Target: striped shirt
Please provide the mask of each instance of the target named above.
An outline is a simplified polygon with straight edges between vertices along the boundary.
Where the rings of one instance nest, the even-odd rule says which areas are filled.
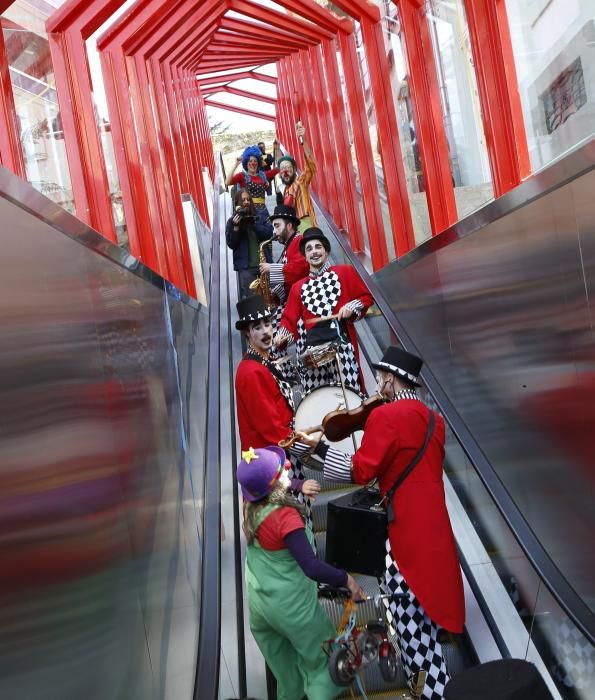
[[[295,179],[293,183],[285,188],[283,195],[285,205],[294,207],[299,219],[309,216],[311,220],[312,226],[316,226],[316,219],[313,205],[309,191],[309,187],[312,180],[317,171],[316,163],[313,158],[304,154],[305,160],[305,165],[301,175]]]

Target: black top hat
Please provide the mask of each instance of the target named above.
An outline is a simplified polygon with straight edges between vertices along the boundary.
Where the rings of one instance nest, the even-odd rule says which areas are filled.
[[[323,245],[327,253],[331,251],[331,246],[330,242],[323,232],[319,228],[315,227],[311,227],[306,230],[303,234],[301,239],[299,243],[300,252],[304,255],[304,251],[306,243],[313,240],[319,240]]]
[[[287,206],[283,205],[277,205],[274,210],[273,214],[270,217],[271,222],[276,219],[280,218],[293,223],[297,227],[301,220],[297,217],[296,210],[292,207]]]
[[[235,327],[239,330],[247,328],[249,324],[264,318],[269,318],[272,314],[272,310],[266,306],[262,296],[258,295],[254,295],[241,299],[236,305],[239,318],[236,322]]]
[[[395,376],[404,378],[416,386],[422,386],[417,382],[423,363],[422,359],[402,349],[395,346],[390,346],[384,354],[380,362],[371,365],[375,369],[393,373]]]

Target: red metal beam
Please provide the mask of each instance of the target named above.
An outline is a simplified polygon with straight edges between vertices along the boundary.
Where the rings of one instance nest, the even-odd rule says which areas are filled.
[[[254,38],[243,33],[239,33],[231,31],[223,31],[219,28],[213,39],[213,44],[222,45],[226,47],[248,48],[254,50],[255,46]],[[267,31],[267,38],[266,47],[259,47],[270,49],[280,49],[284,55],[290,52],[287,44],[284,39],[275,40]],[[301,48],[297,42],[295,42],[297,48]]]
[[[377,180],[374,163],[371,156],[373,152],[371,143],[365,103],[359,69],[355,43],[353,35],[346,36],[338,34],[341,51],[346,91],[348,100],[362,198],[373,267],[377,270],[387,264],[388,256]]]
[[[213,100],[208,99],[204,101],[206,105],[229,111],[274,122],[277,118],[273,115],[268,115],[263,113],[259,113],[254,111],[239,107],[232,106],[227,104],[218,102]]]
[[[399,4],[400,18],[405,39],[405,47],[409,72],[408,82],[415,113],[417,139],[427,192],[427,200],[432,232],[435,235],[457,221],[457,212],[450,163],[450,159],[435,61],[430,38],[428,20],[425,15],[425,11],[409,0],[402,0]]]
[[[384,173],[384,184],[387,197],[394,243],[397,256],[401,256],[415,246],[415,240],[401,149],[398,137],[398,129],[390,81],[386,79],[390,71],[385,47],[381,22],[370,22],[367,18],[363,18],[361,24],[362,33],[370,78],[371,89],[377,125],[377,134],[382,165]]]
[[[274,41],[286,46],[299,49],[304,47],[304,43],[311,45],[316,45],[316,40],[312,39],[299,39],[289,32],[284,31],[270,26],[265,26],[261,23],[239,18],[223,16],[221,23],[221,28],[238,34],[245,37],[262,41],[263,31],[266,32],[267,40]]]
[[[163,193],[159,190],[151,155],[154,149],[150,141],[150,125],[152,115],[146,116],[144,112],[133,63],[126,63],[122,47],[150,18],[154,11],[151,0],[138,3],[120,17],[98,40],[103,62],[110,58],[114,69],[105,73],[105,79],[114,139],[114,150],[123,191],[125,211],[137,229],[142,259],[166,278],[175,281],[171,271],[178,269],[178,263],[167,258],[172,250],[171,239],[173,235],[169,229],[169,215],[163,212],[171,210],[171,205],[163,200]],[[160,167],[157,172],[159,179],[163,177]],[[135,131],[130,130],[130,123],[135,125]],[[123,148],[118,147],[119,141],[123,144]],[[134,105],[134,113],[131,106],[131,100]]]
[[[109,114],[114,153],[122,195],[122,199],[131,254],[158,273],[166,275],[165,260],[159,255],[148,208],[149,194],[144,184],[138,156],[136,136],[132,129],[122,126],[135,124],[128,96],[128,86],[125,80],[125,68],[123,62],[118,61],[118,56],[107,50],[100,52],[100,58]]]
[[[201,87],[205,86],[218,84],[223,82],[228,83],[248,78],[258,80],[276,85],[277,81],[277,77],[270,76],[252,71],[241,71],[239,72],[232,72],[218,76],[212,76],[204,78],[198,78],[197,82]]]
[[[323,164],[323,171],[318,174],[329,182],[329,196],[328,209],[331,213],[335,222],[340,229],[345,227],[345,218],[343,206],[343,199],[334,143],[333,123],[328,106],[329,101],[325,76],[323,69],[320,46],[308,50],[309,59],[312,70],[312,84],[314,88],[314,105],[316,109],[321,137],[321,156]]]
[[[283,56],[291,52],[287,50],[283,51],[277,48],[259,48],[257,52],[254,48],[234,46],[230,43],[222,43],[215,40],[211,40],[201,57],[213,56],[233,59],[237,58],[243,60],[256,57],[256,62],[261,61],[263,57],[271,62],[274,62]]]
[[[294,56],[299,62],[301,69],[299,73],[302,81],[302,87],[299,97],[302,112],[301,117],[306,130],[306,138],[311,145],[315,157],[322,171],[312,186],[319,194],[326,209],[331,210],[330,204],[331,198],[330,181],[326,176],[326,172],[322,142],[323,137],[316,108],[316,96],[308,53],[304,50]],[[300,156],[304,159],[301,153],[304,149],[300,148]]]
[[[353,23],[350,19],[337,17],[326,9],[312,0],[277,0],[277,4],[313,23],[324,28],[333,33],[341,31],[349,35],[353,30]]]
[[[498,11],[494,0],[464,0],[481,103],[484,127],[493,180],[494,194],[498,197],[517,185],[529,174],[530,169],[527,143],[513,60],[510,36],[504,8]]]
[[[381,14],[378,7],[373,2],[369,2],[366,0],[335,0],[334,4],[349,15],[354,18],[360,21],[365,18],[373,22],[380,21],[381,17]]]
[[[273,98],[268,96],[262,95],[241,89],[230,86],[225,86],[221,91],[241,97],[252,99],[274,105],[278,104],[277,103],[277,98]]]
[[[326,80],[329,92],[329,107],[334,126],[333,130],[334,146],[338,167],[341,173],[341,194],[345,210],[347,229],[353,251],[360,252],[364,250],[364,240],[356,187],[356,177],[351,156],[351,149],[348,136],[349,132],[338,67],[335,42],[326,40],[322,44]]]
[[[303,36],[319,40],[326,38],[332,38],[333,33],[323,28],[306,21],[254,3],[249,0],[230,0],[229,4],[231,9],[239,13],[275,27],[291,32],[296,36]]]
[[[290,139],[289,148],[299,167],[302,169],[304,164],[302,154],[302,150],[296,134],[296,125],[298,121],[307,121],[307,115],[301,95],[302,84],[300,82],[298,87],[297,76],[301,76],[301,68],[298,53],[288,57],[286,64],[287,68],[285,76],[288,86],[288,92],[293,118],[289,126],[289,133]]]
[[[230,68],[239,67],[237,68],[248,67],[254,65],[254,60],[245,62],[245,63],[232,60],[234,59],[226,60],[208,59],[210,60],[201,60],[198,66],[194,69],[197,73],[201,72],[213,72]],[[260,59],[261,62],[268,60],[268,57],[265,56]]]
[[[0,164],[22,178],[26,180],[26,172],[20,137],[20,130],[17,117],[9,69],[5,48],[3,31],[0,26]]]
[[[95,109],[92,97],[93,92],[85,45],[86,36],[82,34],[78,27],[74,26],[62,31],[49,33],[48,36],[63,127],[65,143],[77,216],[113,242],[117,241],[103,151],[97,126]]]

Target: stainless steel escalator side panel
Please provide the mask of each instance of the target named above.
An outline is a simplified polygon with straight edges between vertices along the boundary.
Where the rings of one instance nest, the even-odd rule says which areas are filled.
[[[0,697],[36,699],[190,697],[193,688],[199,629],[205,406],[208,348],[196,338],[208,336],[208,312],[167,286],[162,279],[8,172],[0,168],[0,212],[2,248],[0,284],[0,603]]]
[[[593,306],[595,218],[595,171],[589,172],[481,229],[476,233],[394,268],[390,265],[377,274],[378,283],[395,312],[534,533],[560,571],[591,610],[595,610],[595,551],[591,545],[595,519],[593,483],[595,412],[595,355]],[[515,554],[503,540],[496,544],[504,557]]]

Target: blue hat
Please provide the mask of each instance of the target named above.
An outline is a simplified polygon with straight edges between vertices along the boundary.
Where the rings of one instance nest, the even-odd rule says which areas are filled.
[[[242,461],[238,464],[236,475],[241,487],[244,498],[250,502],[256,502],[263,499],[271,492],[282,473],[285,466],[286,456],[284,450],[277,446],[268,446],[264,448],[253,449],[251,446],[248,451],[242,452]]]

